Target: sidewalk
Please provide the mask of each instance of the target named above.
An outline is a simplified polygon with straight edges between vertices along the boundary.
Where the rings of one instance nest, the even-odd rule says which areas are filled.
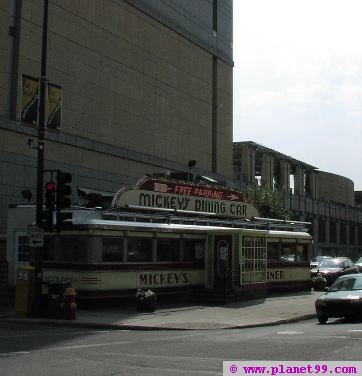
[[[137,313],[135,307],[114,307],[98,308],[78,310],[76,320],[63,320],[27,318],[23,319],[15,318],[14,307],[0,307],[0,322],[36,323],[56,325],[79,326],[97,328],[151,330],[174,329],[178,330],[199,329],[244,328],[279,324],[298,321],[316,317],[314,303],[321,292],[301,292],[292,294],[282,293],[277,296],[272,296],[265,299],[233,303],[222,306],[190,305],[173,304],[159,305],[156,311],[152,313]]]

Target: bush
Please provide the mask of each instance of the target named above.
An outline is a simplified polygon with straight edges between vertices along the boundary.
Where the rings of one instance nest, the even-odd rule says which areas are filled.
[[[327,284],[327,280],[321,275],[320,274],[312,278],[312,285],[315,291],[323,291],[325,288]]]
[[[154,312],[156,308],[157,298],[157,296],[152,290],[148,289],[147,290],[143,289],[138,289],[136,293],[136,301],[137,311],[142,312]]]

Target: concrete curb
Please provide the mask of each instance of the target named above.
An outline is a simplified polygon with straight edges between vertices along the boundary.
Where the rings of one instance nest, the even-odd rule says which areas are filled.
[[[143,325],[117,324],[113,324],[90,322],[82,322],[75,320],[63,320],[35,318],[0,317],[0,322],[7,323],[56,326],[71,327],[80,327],[98,329],[127,330],[152,331],[179,330],[198,330],[243,329],[260,327],[281,325],[316,318],[316,314],[308,314],[286,319],[280,320],[253,324],[253,323],[237,325],[227,326],[227,324],[219,324],[220,326],[214,324],[210,324],[210,327],[197,327],[197,323],[194,323],[195,327],[190,327],[186,325],[194,325],[190,323],[185,324],[185,327],[177,326],[173,327],[171,326],[165,327],[161,326]]]

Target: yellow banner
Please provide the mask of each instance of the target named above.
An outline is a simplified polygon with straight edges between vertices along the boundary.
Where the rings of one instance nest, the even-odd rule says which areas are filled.
[[[23,75],[22,78],[22,82],[21,105],[21,122],[25,124],[37,125],[38,107],[38,98],[39,100],[38,91],[38,80],[29,76]]]
[[[21,122],[24,124],[37,125],[38,123],[39,90],[39,82],[36,78],[25,75],[22,75],[21,109]],[[62,93],[62,88],[59,86],[48,82],[47,89],[47,95],[46,102],[47,110],[45,116],[47,117],[46,126],[47,129],[58,130],[61,128]]]
[[[48,129],[59,130],[61,126],[61,120],[62,98],[62,87],[49,83],[48,86],[48,116],[47,127]]]

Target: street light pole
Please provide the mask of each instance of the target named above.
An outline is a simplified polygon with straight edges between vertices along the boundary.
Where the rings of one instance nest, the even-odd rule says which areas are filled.
[[[45,122],[46,94],[47,85],[46,84],[47,47],[47,40],[48,18],[48,0],[44,0],[43,24],[42,29],[42,44],[41,67],[41,72],[39,94],[39,111],[38,134],[38,144],[37,167],[37,188],[36,211],[36,225],[43,228],[43,196],[44,174],[44,144]]]
[[[38,228],[42,229],[44,228],[43,217],[43,203],[44,181],[44,136],[46,128],[46,108],[47,86],[46,74],[47,56],[47,39],[48,17],[48,0],[44,0],[43,20],[42,31],[42,43],[41,66],[41,76],[39,80],[39,103],[38,126],[37,165],[37,184],[36,207],[36,224]],[[32,313],[32,316],[37,317],[43,313],[42,300],[42,272],[43,250],[43,246],[39,247],[34,245],[32,249],[32,258],[35,275],[35,280],[33,302],[31,309]]]

